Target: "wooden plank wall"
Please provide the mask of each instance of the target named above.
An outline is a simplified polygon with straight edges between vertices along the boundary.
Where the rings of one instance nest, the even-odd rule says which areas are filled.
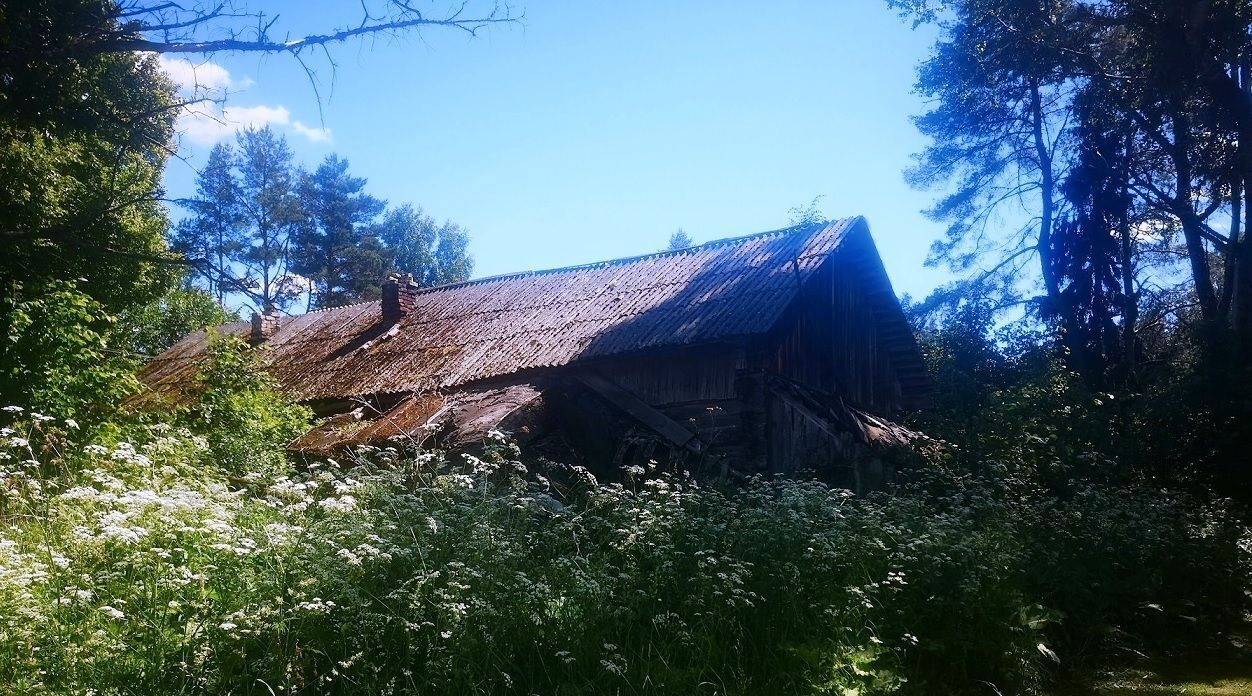
[[[697,434],[705,448],[699,457],[708,463],[731,462],[740,470],[749,459],[752,448],[744,425],[745,407],[739,382],[745,365],[745,352],[742,345],[726,343],[691,347],[683,350],[669,351],[645,358],[634,357],[602,362],[597,368],[600,374]]]
[[[874,317],[857,274],[854,259],[837,256],[828,261],[808,285],[801,302],[795,309],[790,325],[781,332],[778,342],[768,357],[769,369],[818,390],[837,394],[868,411],[890,416],[901,407],[901,388],[889,356],[882,349]]]
[[[737,395],[735,384],[736,372],[744,366],[743,349],[735,344],[715,344],[693,347],[680,351],[669,351],[645,358],[636,357],[612,361],[599,368],[599,372],[609,377],[617,384],[653,406],[661,406],[691,402],[735,399]]]
[[[833,435],[805,413],[784,399],[773,397],[768,401],[769,436],[768,455],[772,473],[795,473],[802,472],[815,475],[833,485],[856,491],[860,490],[857,447],[848,437],[840,438]]]

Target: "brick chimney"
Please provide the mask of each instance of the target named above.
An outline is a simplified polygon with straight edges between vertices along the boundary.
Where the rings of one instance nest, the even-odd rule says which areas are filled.
[[[381,296],[382,316],[383,321],[394,323],[409,313],[414,308],[418,287],[411,273],[393,273],[383,283]]]
[[[279,327],[279,319],[276,309],[271,305],[267,305],[262,313],[253,313],[251,320],[251,330],[248,342],[254,347],[259,346],[275,334]]]

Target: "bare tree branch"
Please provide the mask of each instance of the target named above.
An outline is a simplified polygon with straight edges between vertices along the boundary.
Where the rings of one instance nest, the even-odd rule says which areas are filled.
[[[268,18],[261,12],[229,12],[224,2],[207,9],[185,9],[172,1],[146,7],[143,0],[133,0],[118,6],[115,15],[116,29],[82,35],[51,45],[30,45],[0,53],[4,59],[56,59],[122,52],[147,52],[181,54],[209,54],[223,52],[249,52],[298,54],[310,48],[342,43],[356,38],[374,35],[396,35],[428,28],[453,29],[474,37],[486,27],[519,22],[521,18],[506,4],[494,4],[488,11],[470,16],[464,3],[442,16],[429,16],[409,0],[389,0],[378,13],[362,2],[360,22],[353,26],[341,26],[324,33],[310,34],[293,38],[279,38],[272,33],[278,17]],[[257,20],[254,28],[245,31],[234,19]]]

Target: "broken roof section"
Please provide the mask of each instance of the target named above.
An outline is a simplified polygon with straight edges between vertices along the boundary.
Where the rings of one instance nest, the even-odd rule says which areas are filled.
[[[438,391],[504,375],[653,348],[697,344],[767,332],[774,326],[804,283],[830,254],[855,237],[872,246],[865,219],[859,217],[713,242],[681,250],[557,269],[492,277],[417,291],[410,311],[396,321],[384,321],[379,302],[368,302],[284,318],[266,342],[265,358],[274,376],[291,396],[302,401]],[[193,333],[143,367],[139,378],[157,395],[178,399],[192,381],[207,344],[206,331]],[[896,352],[906,360],[921,361],[879,261],[874,257],[875,273],[891,298],[882,311],[884,319],[904,328],[908,344]],[[247,323],[222,326],[222,331],[246,338]]]

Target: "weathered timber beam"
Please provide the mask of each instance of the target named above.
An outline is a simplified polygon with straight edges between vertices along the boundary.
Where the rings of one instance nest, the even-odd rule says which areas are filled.
[[[701,442],[694,433],[626,390],[594,372],[587,371],[578,373],[578,379],[589,388],[629,415],[645,425],[675,445],[697,453],[702,449]]]
[[[830,419],[815,411],[799,399],[790,394],[785,389],[771,388],[773,394],[789,405],[796,411],[807,419],[823,432],[837,441],[842,439],[847,433],[842,433],[832,427]],[[870,438],[863,425],[853,416],[852,421],[858,429],[862,439],[866,443],[870,442]]]

